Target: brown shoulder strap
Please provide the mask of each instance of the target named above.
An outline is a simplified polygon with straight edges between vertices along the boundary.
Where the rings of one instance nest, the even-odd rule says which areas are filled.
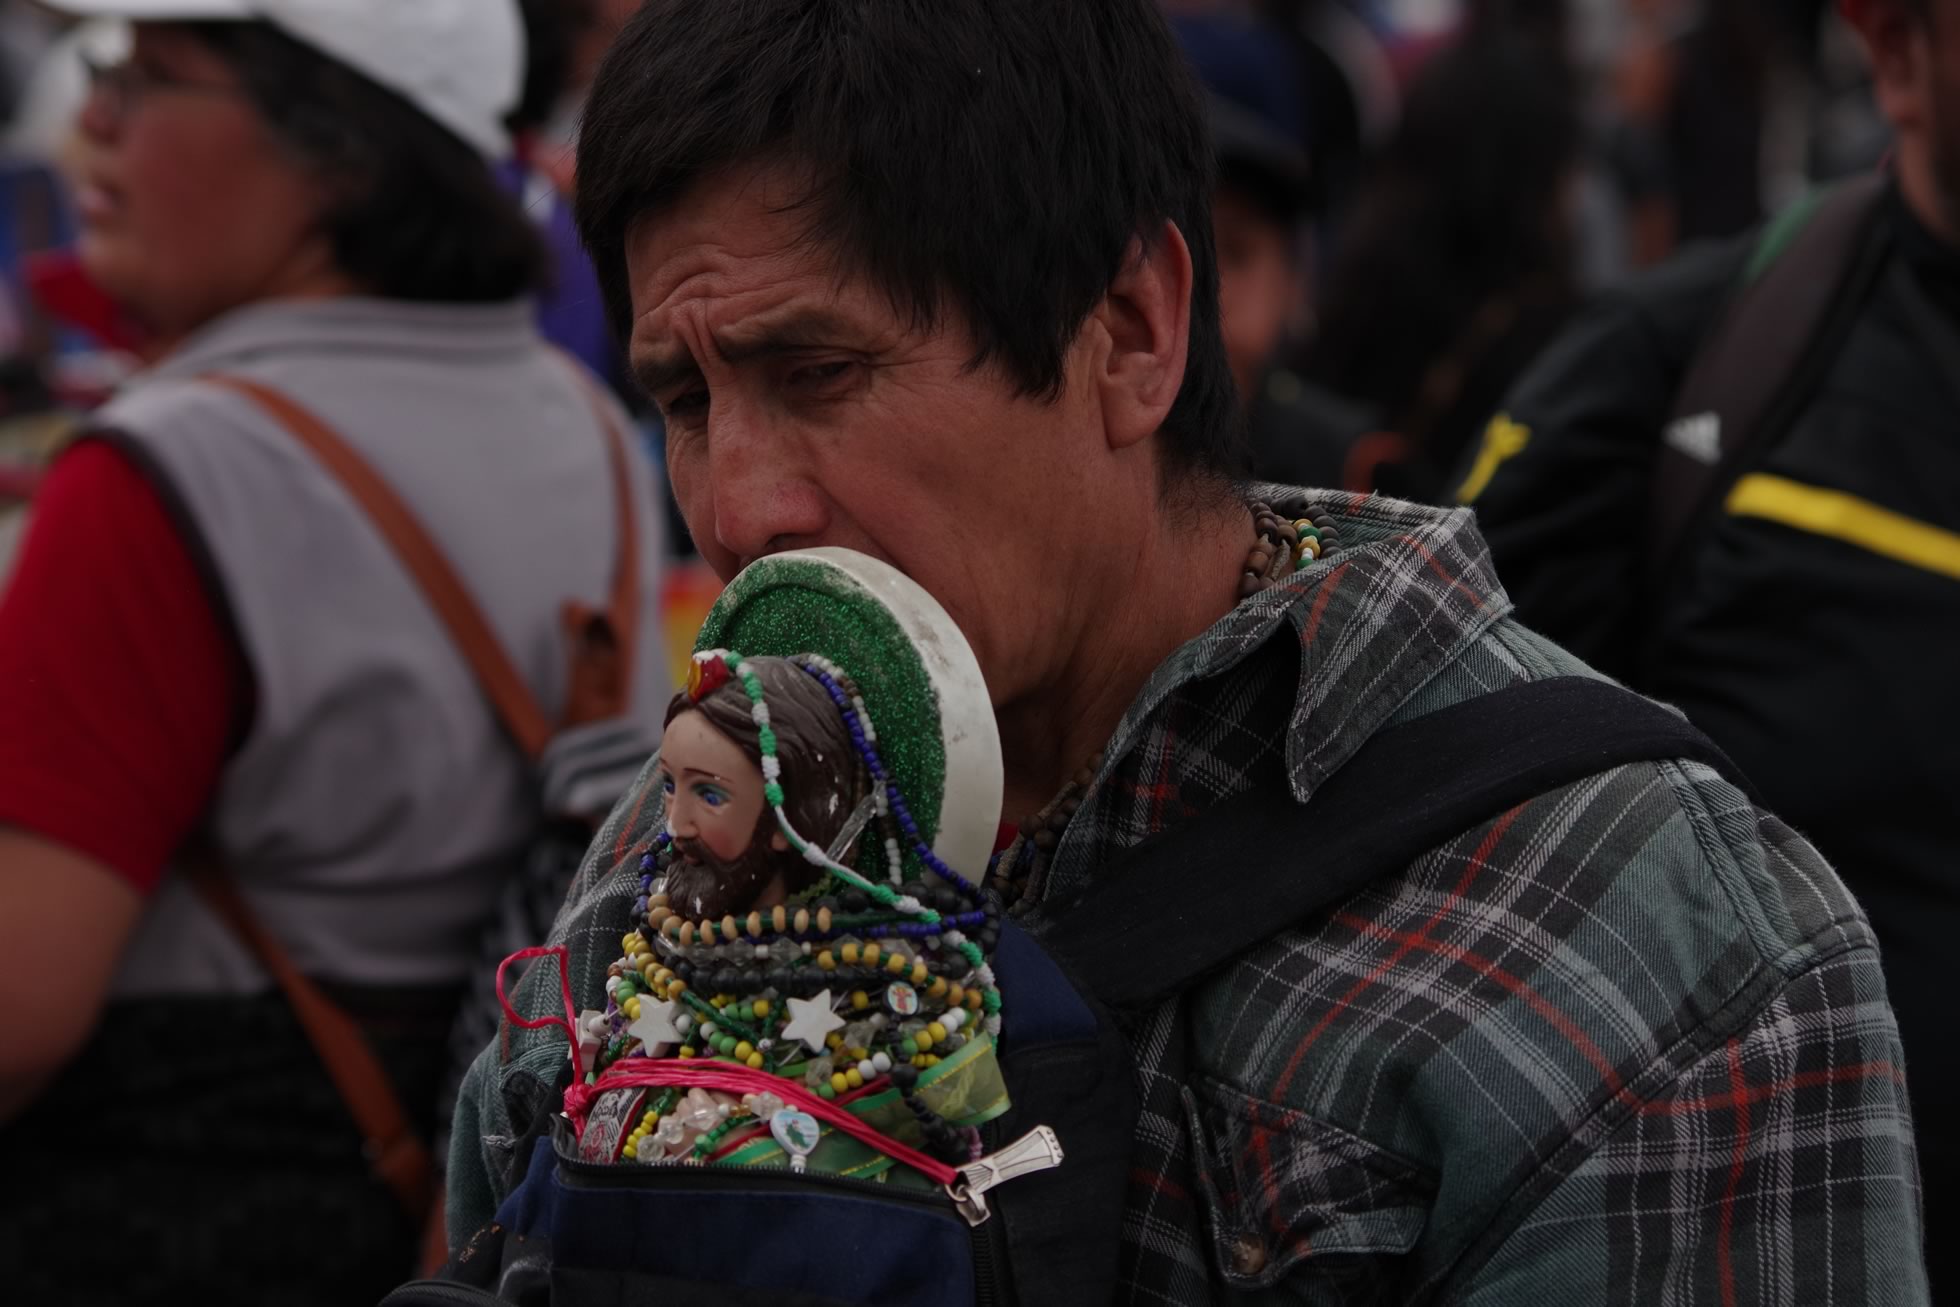
[[[566,355],[565,363],[587,394],[607,443],[609,464],[613,482],[618,545],[609,615],[619,654],[622,701],[630,701],[630,678],[635,667],[639,633],[640,575],[639,523],[625,437],[600,387],[578,361]]]
[[[407,507],[368,462],[317,416],[274,388],[240,377],[215,373],[203,379],[240,393],[265,411],[305,445],[365,511],[417,583],[465,657],[505,728],[529,759],[539,759],[554,729],[444,553]],[[608,447],[608,461],[614,488],[618,546],[608,617],[616,646],[622,704],[631,692],[627,682],[636,663],[640,592],[638,524],[625,438],[598,388],[574,361],[566,363],[587,393]]]
[[[192,887],[245,944],[278,984],[364,1139],[367,1156],[373,1171],[396,1195],[410,1216],[420,1221],[428,1215],[434,1198],[434,1173],[428,1149],[413,1132],[395,1089],[358,1025],[295,966],[289,956],[256,919],[231,878],[213,861],[194,860],[186,873]]]

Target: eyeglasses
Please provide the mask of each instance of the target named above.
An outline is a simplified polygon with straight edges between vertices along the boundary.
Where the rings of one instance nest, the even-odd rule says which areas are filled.
[[[86,54],[81,57],[92,93],[101,95],[113,116],[120,121],[152,95],[163,93],[231,96],[245,93],[241,86],[185,79],[145,69],[126,59],[111,64]]]

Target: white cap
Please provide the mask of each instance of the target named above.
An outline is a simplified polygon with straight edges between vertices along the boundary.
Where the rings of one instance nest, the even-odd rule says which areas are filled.
[[[42,0],[48,7],[68,14],[145,21],[262,20],[397,93],[491,159],[502,159],[511,149],[504,119],[517,105],[523,86],[526,52],[523,24],[516,0]]]

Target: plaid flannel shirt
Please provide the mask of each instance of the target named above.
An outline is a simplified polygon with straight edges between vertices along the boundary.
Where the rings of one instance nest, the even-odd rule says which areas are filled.
[[[1273,1302],[1926,1303],[1916,1171],[1900,1050],[1869,926],[1835,875],[1797,835],[1699,763],[1625,765],[1529,801],[1271,940],[1148,1018],[1133,1035],[1143,1102],[1125,1222],[1121,1300],[1138,1303]],[[1046,905],[1095,876],[1112,855],[1247,788],[1260,768],[1282,767],[1302,802],[1378,729],[1520,681],[1587,672],[1581,663],[1515,624],[1468,512],[1273,489],[1267,502],[1334,513],[1342,546],[1280,587],[1248,600],[1164,663],[1129,710],[1023,919],[1039,939]],[[510,1145],[504,1095],[549,1080],[564,1056],[562,1042],[511,1030],[477,1062],[459,1107],[451,1174],[452,1232],[487,1221]],[[553,934],[573,947],[575,992],[596,1007],[659,806],[644,783],[603,830]],[[1313,874],[1313,849],[1274,849],[1275,874]],[[548,1011],[557,986],[522,986],[519,1008]]]

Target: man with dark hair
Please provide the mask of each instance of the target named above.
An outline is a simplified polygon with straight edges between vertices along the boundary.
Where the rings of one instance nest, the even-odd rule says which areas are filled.
[[[1960,4],[1952,0],[1852,0],[1843,7],[1870,54],[1879,106],[1897,131],[1892,170],[1799,206],[1760,233],[1691,253],[1591,311],[1519,382],[1466,485],[1523,617],[1616,676],[1682,709],[1737,761],[1767,799],[1840,867],[1880,937],[1913,1087],[1929,1232],[1960,1223],[1960,1132],[1949,1108],[1960,1093],[1960,1045],[1953,1040],[1950,947],[1960,928],[1960,840],[1952,828],[1953,784],[1960,771],[1960,692],[1953,674],[1953,641],[1960,628],[1960,72]],[[1927,1250],[1935,1284],[1960,1292],[1960,1245],[1935,1238]],[[1769,343],[1808,293],[1819,316],[1782,346]],[[1760,402],[1740,402],[1758,376]]]
[[[1238,451],[1228,367],[1218,331],[1204,115],[1174,42],[1149,0],[652,0],[627,27],[592,92],[579,161],[579,214],[637,373],[669,422],[669,467],[680,504],[708,561],[726,576],[763,555],[804,546],[845,546],[888,560],[926,588],[952,616],[976,653],[995,706],[1005,767],[1005,813],[1029,815],[987,882],[1035,941],[1104,940],[1144,985],[1179,962],[1123,933],[1175,913],[1181,943],[1248,924],[1256,942],[1127,1026],[1139,1098],[1119,1247],[1111,1256],[1118,1300],[1924,1302],[1913,1154],[1898,1052],[1870,930],[1822,860],[1667,734],[1668,751],[1600,753],[1561,773],[1548,740],[1612,727],[1618,711],[1677,721],[1612,687],[1509,617],[1468,514],[1270,487],[1254,502],[1229,475]],[[555,1109],[564,1040],[516,1030],[485,1052],[466,1084],[450,1168],[452,1245],[488,1220],[509,1181],[518,1137]],[[661,819],[655,795],[631,798],[602,832],[553,935],[568,946],[575,1003],[595,1001]],[[1431,793],[1455,778],[1368,762],[1416,730],[1481,775],[1514,763],[1521,793],[1446,825]],[[1189,829],[1244,855],[1209,861],[1202,845],[1174,890],[1124,888],[1130,852],[1176,847]],[[1356,883],[1350,868],[1421,819],[1424,850]],[[1619,706],[1578,733],[1543,709],[1554,691]],[[1356,827],[1294,832],[1362,782]],[[1355,887],[1300,917],[1276,906],[1315,882]],[[563,1003],[543,980],[522,988],[520,1007]]]

